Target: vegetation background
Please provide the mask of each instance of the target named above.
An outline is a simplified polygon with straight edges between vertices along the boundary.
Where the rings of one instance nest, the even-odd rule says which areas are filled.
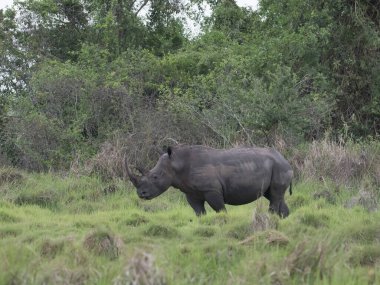
[[[16,0],[11,8],[0,10],[0,255],[0,282],[4,284],[262,284],[376,284],[380,267],[379,197],[380,190],[380,2],[375,0],[330,0],[320,1],[298,0],[261,0],[256,11],[240,7],[232,0],[169,0]],[[124,165],[125,155],[135,167],[151,167],[157,159],[154,149],[177,142],[221,147],[242,146],[274,146],[288,158],[297,174],[294,196],[288,197],[291,213],[289,218],[280,220],[266,213],[266,201],[231,209],[227,215],[211,214],[196,220],[180,194],[172,190],[151,202],[139,201],[126,180]],[[186,24],[190,19],[200,25],[199,34],[194,34]]]

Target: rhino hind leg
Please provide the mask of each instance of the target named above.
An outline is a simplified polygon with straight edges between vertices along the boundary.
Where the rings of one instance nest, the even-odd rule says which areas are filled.
[[[279,213],[279,214],[282,218],[286,218],[289,214],[289,209],[287,205],[283,199],[280,204]]]
[[[275,187],[271,187],[264,193],[264,197],[268,199],[270,203],[269,207],[269,211],[278,215],[283,218],[287,217],[289,214],[289,209],[286,203],[285,204],[284,196],[286,188],[282,191],[278,191]]]
[[[210,192],[205,195],[205,198],[207,202],[210,206],[215,212],[227,211],[225,207],[224,199],[222,195],[216,192]]]

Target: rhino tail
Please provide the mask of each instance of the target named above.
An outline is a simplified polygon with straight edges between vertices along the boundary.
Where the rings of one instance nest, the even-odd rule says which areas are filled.
[[[290,182],[289,191],[290,195],[292,195],[292,182]]]

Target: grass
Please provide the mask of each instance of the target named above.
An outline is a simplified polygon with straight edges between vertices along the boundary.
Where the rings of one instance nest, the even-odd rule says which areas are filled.
[[[287,219],[280,219],[267,213],[268,203],[264,198],[245,206],[227,206],[228,213],[215,214],[209,207],[207,216],[196,217],[180,192],[172,189],[152,201],[140,200],[130,185],[121,181],[105,182],[95,177],[80,177],[51,174],[30,174],[18,172],[16,174],[7,174],[0,185],[0,278],[0,284],[380,284],[380,211],[370,211],[360,203],[347,207],[347,202],[359,193],[361,187],[345,186],[338,187],[327,181],[298,182],[293,189],[293,195],[286,197],[291,213]]]

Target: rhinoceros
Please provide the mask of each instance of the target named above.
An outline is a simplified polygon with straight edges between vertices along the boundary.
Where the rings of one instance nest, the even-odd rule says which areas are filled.
[[[126,160],[126,171],[132,183],[137,189],[137,193],[140,198],[148,200],[155,198],[167,190],[171,186],[185,193],[188,202],[198,216],[206,213],[205,206],[205,201],[217,212],[226,210],[225,204],[234,205],[243,205],[254,201],[262,196],[270,200],[269,211],[276,213],[281,217],[287,217],[290,213],[284,199],[285,193],[288,187],[291,195],[293,172],[291,166],[285,158],[277,151],[271,148],[244,148],[218,149],[202,146],[179,145],[172,147],[168,147],[166,152],[162,154],[154,168],[149,171],[143,172],[141,177],[132,173]]]

